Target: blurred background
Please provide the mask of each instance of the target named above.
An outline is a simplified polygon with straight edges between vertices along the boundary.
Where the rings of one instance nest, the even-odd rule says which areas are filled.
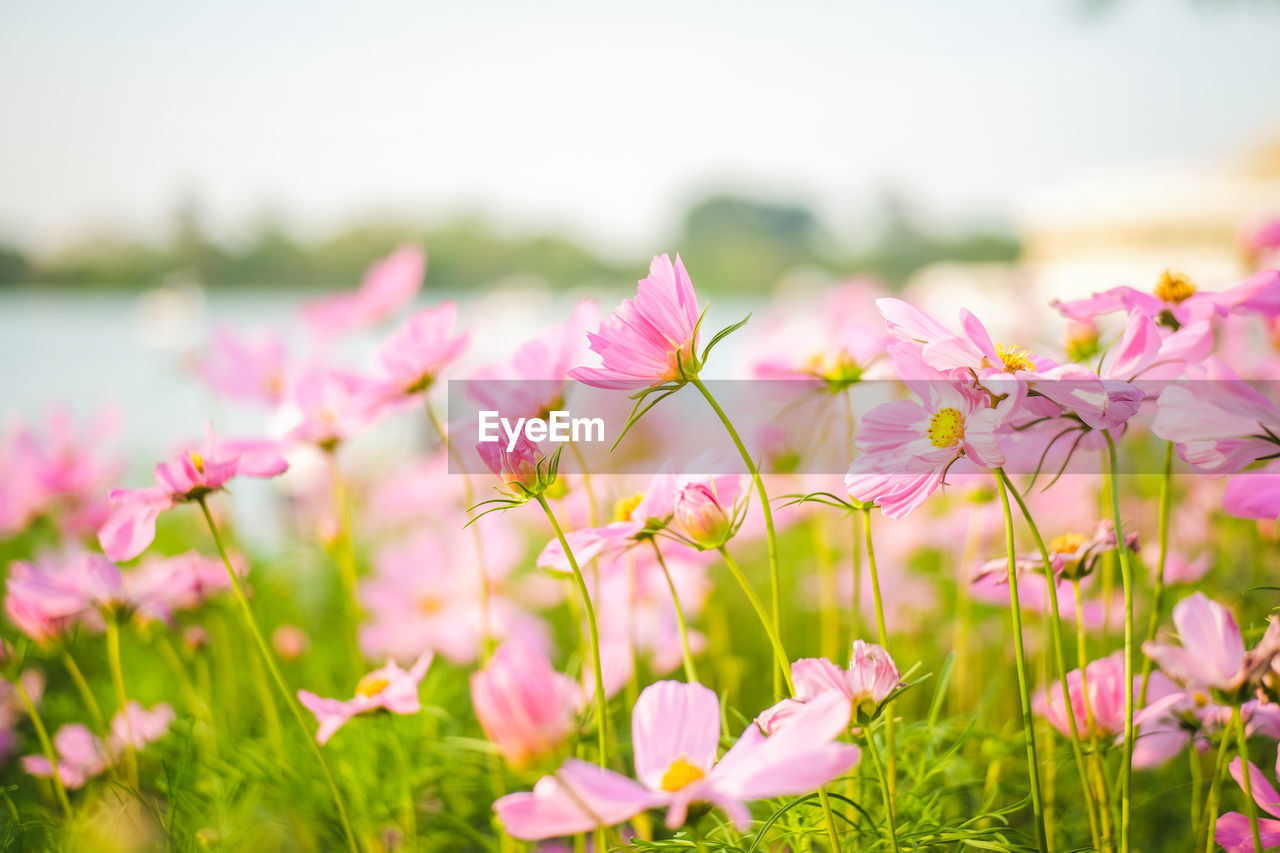
[[[126,411],[132,442],[187,432],[209,415],[210,400],[185,368],[217,325],[296,327],[296,305],[326,290],[355,287],[365,266],[403,241],[422,242],[430,257],[422,304],[457,297],[465,320],[479,325],[472,353],[481,362],[564,315],[574,299],[595,295],[606,308],[631,290],[655,252],[681,251],[699,288],[731,322],[752,308],[858,274],[919,294],[944,319],[962,302],[1006,321],[1050,300],[1125,283],[1146,289],[1165,266],[1181,268],[1208,287],[1227,285],[1245,269],[1241,236],[1280,206],[1280,3],[1269,0],[1075,0],[939,2],[644,3],[361,3],[45,3],[8,0],[0,14],[0,351],[4,412],[35,416],[57,402],[84,413],[110,401]]]

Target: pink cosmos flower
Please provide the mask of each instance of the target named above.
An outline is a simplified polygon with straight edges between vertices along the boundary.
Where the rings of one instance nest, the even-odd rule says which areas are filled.
[[[1189,277],[1180,272],[1164,270],[1149,293],[1127,286],[1116,287],[1082,299],[1065,302],[1054,300],[1051,304],[1067,318],[1085,323],[1099,316],[1118,311],[1135,312],[1176,327],[1199,321],[1226,316],[1232,310],[1255,310],[1267,300],[1268,294],[1263,292],[1269,281],[1251,279],[1233,288],[1220,292],[1200,291]]]
[[[467,388],[467,394],[484,408],[499,411],[510,417],[526,417],[543,416],[549,411],[562,408],[571,370],[586,357],[588,350],[587,329],[599,325],[599,308],[593,300],[583,300],[577,304],[564,324],[546,331],[537,337],[522,344],[507,362],[478,370]]]
[[[1280,407],[1247,383],[1237,377],[1222,363],[1212,360],[1204,367],[1202,380],[1168,385],[1160,394],[1152,430],[1159,437],[1175,443],[1180,457],[1201,470],[1216,473],[1235,473],[1256,459],[1274,455],[1280,448],[1280,440],[1276,436],[1280,426]]]
[[[1180,601],[1173,609],[1173,621],[1182,642],[1181,646],[1160,642],[1143,643],[1143,651],[1175,682],[1186,687],[1189,693],[1194,694],[1217,690],[1233,695],[1262,675],[1280,651],[1280,623],[1273,622],[1254,650],[1246,652],[1239,628],[1231,612],[1224,606],[1207,598],[1203,593],[1197,592]]]
[[[350,700],[324,698],[305,690],[298,690],[297,696],[302,705],[315,714],[319,724],[316,736],[318,743],[325,744],[340,728],[357,715],[379,710],[405,715],[415,714],[420,711],[419,686],[433,659],[431,652],[424,652],[406,672],[392,662],[363,676],[357,684],[355,694]]]
[[[136,490],[116,489],[108,497],[117,508],[99,531],[98,540],[109,558],[116,560],[128,560],[140,554],[154,539],[156,521],[159,515],[181,503],[200,500],[211,493],[220,490],[235,476],[274,477],[284,472],[288,467],[275,442],[248,440],[217,441],[209,429],[203,450],[187,449],[172,461],[159,463],[155,470],[156,487]]]
[[[740,479],[735,477],[724,477],[704,482],[698,481],[686,483],[675,496],[672,507],[673,520],[680,532],[699,547],[709,549],[718,548],[732,537],[741,521],[741,513],[737,503],[742,493]]]
[[[118,761],[131,741],[134,749],[141,749],[160,738],[166,733],[174,718],[174,712],[168,704],[161,703],[148,710],[131,700],[124,711],[118,712],[112,720],[110,733],[105,741],[97,737],[86,727],[80,724],[71,724],[61,727],[53,739],[57,760],[58,777],[66,788],[75,789],[82,787],[89,779],[104,772]],[[53,777],[53,768],[45,755],[24,755],[22,762],[23,769],[33,776],[48,778]]]
[[[565,537],[573,554],[580,566],[602,554],[622,551],[635,547],[671,520],[674,510],[674,503],[681,486],[681,479],[668,473],[661,472],[652,477],[644,491],[617,501],[614,508],[614,520],[605,526],[593,528],[586,527],[568,532]],[[559,540],[555,538],[549,541],[536,560],[537,566],[565,573],[571,571]],[[729,478],[723,478],[723,488],[729,490]]]
[[[1098,522],[1089,536],[1076,532],[1068,532],[1052,538],[1046,543],[1052,569],[1056,577],[1084,577],[1090,574],[1098,557],[1117,549],[1117,539],[1112,522],[1104,519]],[[999,557],[985,563],[974,573],[973,580],[989,577],[996,583],[1007,583],[1007,557]],[[1015,554],[1015,564],[1019,573],[1042,571],[1043,559],[1037,551]],[[1127,548],[1138,551],[1138,533],[1128,533],[1125,538]]]
[[[855,500],[875,503],[888,518],[906,517],[942,484],[950,467],[965,458],[985,468],[995,468],[1005,461],[996,433],[1002,421],[1000,411],[991,407],[989,394],[961,382],[948,382],[936,371],[922,364],[911,350],[894,348],[895,363],[906,362],[914,365],[903,374],[915,377],[932,374],[933,379],[907,382],[920,397],[920,401],[895,401],[878,405],[864,417],[855,445],[860,453],[853,461],[844,482],[848,492]]]
[[[373,325],[381,321],[411,301],[421,288],[426,267],[426,254],[420,246],[404,245],[368,268],[357,291],[341,293],[308,305],[303,310],[304,318],[315,334],[322,336],[332,336]]]
[[[386,410],[386,401],[392,392],[387,383],[320,364],[313,364],[302,371],[289,396],[294,424],[286,435],[287,440],[312,444],[324,450],[332,450],[344,439],[370,425]]]
[[[538,840],[579,833],[620,823],[649,808],[666,807],[669,828],[684,825],[690,805],[704,801],[721,809],[741,832],[750,825],[749,801],[811,792],[845,772],[858,761],[858,748],[834,741],[848,726],[850,707],[846,697],[831,693],[806,704],[793,724],[766,738],[753,723],[726,754],[717,761],[721,717],[718,696],[701,684],[664,681],[648,686],[639,697],[631,717],[636,780],[579,760],[569,758],[557,773],[539,779],[532,792],[512,794],[499,799],[493,806],[509,835],[524,840]]]
[[[154,603],[153,612],[157,609],[167,612],[195,609],[215,593],[230,588],[230,579],[220,559],[191,551],[172,556],[154,556],[146,558],[134,569],[124,574],[124,582],[131,598],[137,601]],[[233,566],[242,578],[247,572],[247,564],[241,559],[232,557]]]
[[[1223,496],[1223,507],[1227,513],[1237,517],[1265,520],[1272,520],[1280,518],[1280,463],[1272,462],[1264,469],[1266,473],[1245,473],[1234,476],[1229,481]]]
[[[820,696],[830,693],[842,695],[850,701],[856,721],[864,724],[871,721],[880,707],[902,684],[900,672],[888,652],[880,646],[860,640],[854,640],[849,668],[844,670],[825,658],[800,659],[793,664],[792,673],[796,694],[794,699],[785,699],[761,714],[756,720],[763,731],[772,734],[792,724],[805,705]]]
[[[416,314],[385,341],[377,353],[376,362],[381,378],[386,380],[399,396],[407,397],[416,395],[426,390],[444,368],[457,359],[466,347],[469,334],[456,332],[456,305],[451,301],[437,307],[424,310]]]
[[[1229,853],[1255,853],[1250,820],[1244,813],[1228,812],[1218,817],[1215,829],[1215,841]],[[1258,767],[1250,761],[1248,768],[1251,789],[1254,800],[1259,807],[1276,818],[1280,818],[1280,795]],[[1280,820],[1259,818],[1259,838],[1265,851],[1280,845]],[[1240,788],[1244,789],[1244,764],[1237,758],[1230,763],[1230,774]],[[1276,775],[1280,778],[1280,755],[1277,759]]]
[[[1078,729],[1083,737],[1111,737],[1123,733],[1125,725],[1125,679],[1123,651],[1087,663],[1083,678],[1080,669],[1073,670],[1067,674],[1068,692]],[[1060,684],[1055,682],[1038,692],[1033,699],[1033,710],[1044,717],[1064,736],[1071,736]],[[1087,696],[1084,686],[1087,682]]]
[[[271,331],[252,337],[243,337],[228,329],[220,329],[213,334],[208,350],[198,366],[199,372],[214,389],[232,398],[272,405],[281,403],[286,389],[287,361],[288,356],[284,341],[280,335]]]
[[[523,767],[536,757],[554,750],[572,731],[580,693],[578,681],[554,670],[544,654],[537,647],[517,641],[508,641],[497,649],[485,668],[471,675],[471,696],[477,717],[488,738],[495,743],[506,760],[515,767]]]
[[[696,367],[697,329],[700,313],[692,283],[678,253],[674,264],[666,254],[653,258],[649,277],[640,281],[636,299],[623,301],[615,312],[604,319],[596,333],[587,335],[591,350],[600,355],[601,367],[579,367],[569,372],[570,377],[591,386],[608,389],[637,390],[681,379]]]

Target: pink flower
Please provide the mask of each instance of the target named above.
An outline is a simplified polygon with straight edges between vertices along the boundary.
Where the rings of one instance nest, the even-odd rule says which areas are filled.
[[[894,401],[876,406],[864,418],[855,444],[860,453],[853,461],[844,482],[848,493],[856,500],[875,503],[887,517],[898,518],[909,514],[942,484],[949,469],[963,457],[990,469],[1004,464],[1004,456],[996,436],[1002,419],[986,392],[960,382],[949,382],[918,361],[915,368],[936,378],[908,383],[920,396],[920,401]],[[895,359],[916,357],[907,350],[894,350]]]
[[[1168,385],[1160,394],[1152,430],[1159,437],[1175,443],[1180,457],[1195,467],[1214,473],[1234,473],[1255,460],[1275,454],[1280,447],[1276,434],[1280,427],[1280,408],[1246,382],[1237,378],[1221,362],[1209,362],[1202,380]]]
[[[1200,291],[1189,277],[1180,272],[1164,270],[1149,293],[1126,286],[1116,287],[1084,299],[1065,302],[1054,300],[1051,304],[1067,318],[1085,323],[1099,316],[1117,311],[1136,312],[1176,328],[1193,322],[1225,316],[1232,309],[1249,310],[1255,307],[1252,302],[1258,300],[1264,282],[1250,280],[1239,286],[1220,292]]]
[[[471,674],[471,696],[477,717],[488,738],[495,743],[508,762],[517,767],[525,766],[530,760],[555,749],[572,731],[580,693],[577,681],[554,670],[544,654],[536,647],[517,641],[507,641],[495,652],[485,669]]]
[[[382,377],[392,385],[399,395],[408,396],[419,394],[428,388],[443,369],[457,359],[467,345],[468,333],[456,333],[456,305],[452,302],[447,302],[437,307],[424,310],[416,314],[402,327],[387,339],[377,353],[376,361]]]
[[[287,353],[283,339],[275,332],[267,332],[252,338],[241,337],[226,328],[214,333],[208,350],[199,365],[199,372],[211,386],[229,397],[273,405],[282,401],[286,387]]]
[[[1273,462],[1265,468],[1266,473],[1256,473],[1248,472],[1236,475],[1229,480],[1223,496],[1223,507],[1227,513],[1237,517],[1266,520],[1280,519],[1280,463]]]
[[[544,491],[554,480],[547,457],[536,444],[521,433],[510,450],[503,441],[478,443],[476,447],[477,452],[486,466],[493,474],[497,475],[507,493],[522,499],[527,499]]]
[[[686,483],[677,494],[673,503],[673,519],[680,532],[699,547],[709,549],[718,548],[731,538],[741,520],[735,504],[740,491],[737,478],[719,478],[730,482],[730,488],[717,490],[715,481]]]
[[[598,388],[636,390],[683,379],[696,369],[697,328],[700,314],[696,294],[679,254],[673,263],[666,254],[653,258],[649,277],[640,281],[636,299],[623,301],[615,312],[604,319],[596,333],[587,335],[591,350],[600,356],[601,368],[579,367],[569,372],[569,377]]]
[[[391,387],[386,383],[346,371],[315,364],[304,370],[291,391],[290,400],[293,409],[294,424],[286,436],[288,440],[310,443],[324,450],[333,450],[343,440],[373,423],[385,410]]]
[[[287,465],[274,442],[237,440],[218,442],[209,429],[203,450],[185,450],[174,460],[157,464],[155,471],[156,487],[137,490],[115,489],[108,496],[117,508],[98,532],[98,539],[108,557],[114,560],[128,560],[140,554],[154,539],[156,520],[160,514],[184,502],[201,500],[209,494],[222,489],[229,480],[238,475],[254,477],[274,477],[287,470]]]
[[[153,604],[152,611],[159,609],[165,612],[195,609],[216,592],[230,588],[230,579],[220,559],[206,556],[194,551],[173,556],[154,556],[146,558],[134,569],[124,574],[124,583],[132,599]],[[233,559],[233,564],[241,578],[247,573],[247,565],[241,560]]]
[[[368,268],[357,291],[339,294],[311,304],[303,309],[304,319],[317,335],[332,336],[376,324],[412,300],[421,288],[426,266],[426,254],[420,246],[404,245]]]
[[[1246,652],[1239,628],[1231,612],[1225,607],[1197,592],[1180,601],[1173,609],[1173,619],[1182,646],[1159,642],[1145,642],[1142,649],[1173,681],[1184,686],[1192,696],[1213,690],[1221,691],[1232,697],[1265,673],[1280,650],[1280,623],[1273,622],[1254,650]]]
[[[1250,820],[1244,813],[1229,812],[1221,815],[1217,820],[1215,831],[1215,841],[1229,853],[1255,853]],[[1256,804],[1267,813],[1280,819],[1280,795],[1258,767],[1250,761],[1248,768],[1251,791]],[[1259,838],[1265,850],[1280,845],[1280,820],[1260,818],[1258,822],[1259,828]],[[1230,763],[1230,772],[1237,785],[1244,789],[1244,764],[1237,758]],[[1280,756],[1278,756],[1276,774],[1280,778]]]
[[[1072,709],[1080,734],[1085,737],[1103,736],[1110,737],[1123,733],[1125,724],[1125,678],[1123,652],[1116,652],[1110,656],[1087,663],[1083,679],[1080,669],[1073,670],[1067,674],[1068,690]],[[1063,736],[1069,736],[1070,731],[1060,683],[1054,682],[1037,693],[1033,700],[1033,709],[1049,721]],[[1087,682],[1087,698],[1084,686]]]
[[[792,673],[795,686],[795,698],[783,700],[760,715],[757,722],[766,733],[774,733],[792,724],[804,706],[820,696],[832,693],[844,696],[850,703],[858,723],[866,724],[873,720],[881,705],[898,689],[902,682],[900,673],[888,652],[880,646],[858,639],[853,644],[849,669],[842,669],[825,658],[800,659],[793,664]]]
[[[356,715],[381,710],[403,715],[415,714],[420,712],[419,685],[432,661],[432,653],[424,652],[408,670],[402,670],[393,662],[362,677],[358,683],[353,698],[345,701],[322,697],[305,690],[298,690],[297,695],[302,705],[315,714],[319,724],[316,736],[318,743],[324,744],[345,724]]]
[[[508,362],[479,370],[467,386],[467,394],[485,409],[500,411],[506,416],[517,417],[545,416],[545,412],[562,408],[570,371],[585,358],[588,351],[587,329],[598,325],[599,309],[593,300],[580,301],[563,325],[550,329],[520,346]]]
[[[101,630],[103,614],[128,614],[138,610],[153,618],[168,618],[169,601],[146,584],[135,584],[112,563],[100,555],[89,552],[74,552],[57,558],[44,558],[38,566],[22,562],[12,563],[7,584],[5,609],[16,626],[37,642],[45,642],[67,631],[75,624],[83,624],[93,630]]]
[[[162,703],[149,710],[131,700],[124,711],[118,712],[111,722],[111,729],[105,742],[96,736],[85,726],[78,724],[64,725],[54,736],[53,743],[57,758],[57,774],[64,786],[70,789],[80,788],[91,778],[102,773],[115,764],[131,742],[135,749],[141,749],[164,736],[175,716],[171,707]],[[45,755],[27,755],[22,758],[23,769],[31,775],[46,778],[53,777],[53,768]]]
[[[717,762],[721,718],[718,696],[700,684],[663,681],[644,689],[632,713],[632,735],[636,780],[571,758],[555,774],[539,779],[532,792],[512,794],[499,799],[493,806],[508,833],[521,840],[537,840],[579,833],[620,823],[649,808],[667,807],[667,825],[673,829],[684,824],[691,804],[701,802],[717,806],[743,832],[751,822],[748,801],[807,793],[838,777],[858,761],[858,748],[834,741],[848,726],[850,710],[848,699],[832,693],[807,704],[792,725],[767,738],[753,723],[726,754]]]

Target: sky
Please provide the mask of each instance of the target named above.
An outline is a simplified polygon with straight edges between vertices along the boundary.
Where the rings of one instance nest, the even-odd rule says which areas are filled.
[[[673,233],[682,206],[708,191],[727,187],[812,204],[833,223],[855,229],[881,189],[895,187],[940,221],[1006,220],[1025,194],[1103,165],[1224,157],[1280,136],[1280,4],[1271,0],[1118,0],[1105,12],[1089,11],[1088,1],[796,0],[785,3],[645,2],[335,2],[7,2],[0,11],[0,239],[46,252],[102,227],[156,238],[181,198],[196,198],[216,233],[233,240],[269,211],[305,234],[322,234],[362,216],[386,213],[438,218],[462,210],[486,212],[511,231],[571,230],[604,247],[635,251]]]

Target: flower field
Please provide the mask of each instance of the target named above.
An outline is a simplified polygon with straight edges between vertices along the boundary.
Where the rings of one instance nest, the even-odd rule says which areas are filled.
[[[222,329],[194,369],[222,403],[255,412],[256,432],[230,435],[218,406],[206,434],[142,460],[118,459],[97,425],[63,415],[9,420],[0,438],[0,551],[5,613],[0,621],[0,850],[702,851],[1246,851],[1280,847],[1280,637],[1277,535],[1280,495],[1280,235],[1276,223],[1255,234],[1249,276],[1212,287],[1176,270],[1152,270],[1151,280],[1045,306],[1041,327],[999,328],[967,310],[954,317],[860,279],[833,285],[799,304],[757,304],[748,318],[719,316],[696,293],[698,258],[658,255],[631,297],[612,310],[584,299],[557,324],[502,343],[505,357],[478,365],[466,355],[489,332],[483,313],[442,301],[422,307],[426,252],[409,244],[371,265],[358,288],[297,308],[311,349],[298,353],[281,330]],[[277,546],[254,546],[233,509],[249,489],[268,496]],[[370,362],[342,358],[333,342],[372,330],[382,341]],[[374,454],[350,452],[389,427],[408,437]],[[561,435],[555,412],[584,416]],[[472,409],[494,414],[492,441]]]

